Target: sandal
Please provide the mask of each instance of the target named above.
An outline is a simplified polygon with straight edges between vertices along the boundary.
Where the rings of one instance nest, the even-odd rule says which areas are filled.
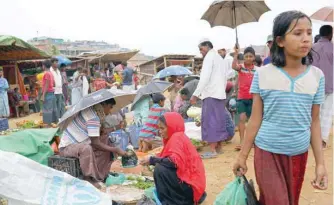
[[[201,158],[204,159],[208,159],[217,158],[217,153],[207,152],[208,153],[201,154]]]

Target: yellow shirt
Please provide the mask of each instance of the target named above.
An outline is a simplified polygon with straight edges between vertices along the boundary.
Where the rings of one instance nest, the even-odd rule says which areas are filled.
[[[37,82],[40,87],[42,87],[42,81],[44,76],[44,72],[37,74],[36,78],[38,82]]]
[[[115,81],[121,84],[122,82],[122,76],[116,73],[114,75]]]

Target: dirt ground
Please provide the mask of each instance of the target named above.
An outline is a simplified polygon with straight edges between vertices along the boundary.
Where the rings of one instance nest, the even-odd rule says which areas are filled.
[[[215,159],[204,160],[206,170],[207,184],[207,189],[208,196],[204,204],[205,205],[212,205],[214,201],[216,196],[221,192],[226,185],[234,179],[234,176],[232,172],[232,167],[235,160],[238,155],[238,153],[234,151],[234,146],[237,144],[239,137],[237,132],[231,144],[224,145],[224,153]],[[333,205],[333,156],[332,139],[329,148],[324,151],[325,159],[328,173],[329,177],[329,187],[327,191],[322,191],[314,190],[310,183],[314,179],[314,175],[315,163],[312,151],[310,150],[306,173],[302,191],[300,201],[300,205]],[[10,119],[9,123],[11,128],[16,128],[16,122],[26,119],[29,120],[37,120],[41,118],[38,114],[33,114],[29,116],[22,118]],[[255,179],[254,169],[253,164],[253,152],[251,152],[248,161],[248,169],[247,178],[256,180]],[[331,139],[334,137],[331,133]]]

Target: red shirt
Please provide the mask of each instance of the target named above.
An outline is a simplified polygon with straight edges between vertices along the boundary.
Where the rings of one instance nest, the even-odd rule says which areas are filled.
[[[245,100],[252,99],[252,96],[250,92],[250,89],[255,71],[255,66],[253,65],[247,68],[243,65],[238,65],[240,69],[238,72],[238,99],[242,100],[243,99]]]
[[[46,92],[54,92],[55,83],[54,78],[51,72],[50,71],[46,71],[43,77],[42,81],[43,89],[43,93],[44,91],[44,86],[47,81],[49,83],[47,88],[45,89],[47,89]]]
[[[106,88],[107,84],[106,86],[106,82],[105,80],[101,78],[96,78],[98,79],[95,79],[93,83],[93,87],[95,88],[95,91],[99,91],[98,90]]]

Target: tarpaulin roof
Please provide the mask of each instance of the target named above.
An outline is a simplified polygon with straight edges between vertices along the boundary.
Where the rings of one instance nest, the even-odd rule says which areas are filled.
[[[0,60],[23,60],[42,59],[49,58],[50,56],[41,50],[20,39],[13,36],[4,35],[0,35]]]
[[[101,50],[103,51],[86,52],[79,55],[79,57],[84,57],[88,59],[90,63],[96,63],[103,62],[101,63],[112,62],[118,62],[127,61],[139,52],[139,50],[124,51],[120,50],[119,51],[113,50]]]

